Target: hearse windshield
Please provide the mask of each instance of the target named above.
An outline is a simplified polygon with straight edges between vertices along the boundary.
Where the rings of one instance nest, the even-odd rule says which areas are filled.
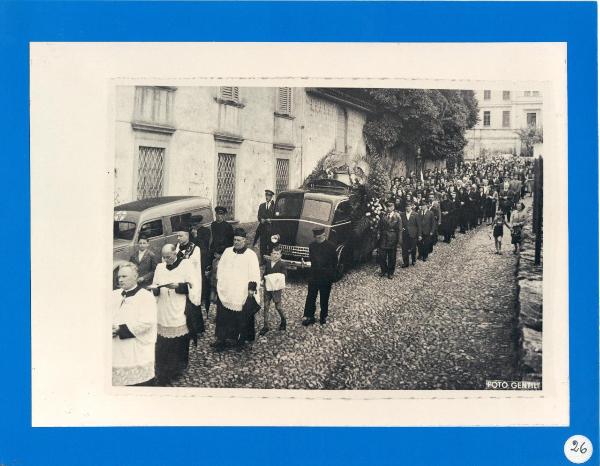
[[[331,211],[331,203],[326,201],[310,199],[305,199],[302,214],[303,219],[311,220],[319,222],[327,222],[329,219]]]
[[[136,228],[136,224],[132,222],[128,221],[114,221],[113,226],[113,240],[133,240],[135,234]]]
[[[302,210],[303,198],[303,193],[289,193],[287,194],[282,194],[277,197],[275,208],[275,218],[286,219],[299,219]]]

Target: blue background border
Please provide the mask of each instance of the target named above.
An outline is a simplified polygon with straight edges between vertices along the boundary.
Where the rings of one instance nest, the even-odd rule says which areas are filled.
[[[51,2],[0,2],[0,48],[3,84],[0,88],[4,167],[3,194],[6,221],[2,232],[7,248],[2,273],[4,280],[0,346],[0,464],[13,465],[71,464],[75,465],[136,464],[152,465],[199,464],[244,466],[248,464],[348,465],[425,464],[554,465],[569,464],[563,456],[563,442],[572,434],[584,434],[593,440],[596,450],[590,464],[599,464],[598,417],[598,266],[597,11],[595,3],[342,3],[267,3]],[[11,230],[29,224],[29,70],[28,43],[32,41],[260,41],[453,42],[522,41],[568,42],[569,186],[569,230],[571,427],[562,428],[106,428],[31,429],[31,414],[29,261],[12,259],[26,256],[30,252],[28,238]]]

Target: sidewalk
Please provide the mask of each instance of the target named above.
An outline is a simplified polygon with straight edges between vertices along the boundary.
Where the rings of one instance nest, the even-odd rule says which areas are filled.
[[[519,366],[523,380],[532,381],[542,381],[542,329],[543,317],[542,313],[543,291],[542,271],[543,267],[543,247],[542,251],[542,264],[534,265],[535,249],[535,236],[532,230],[533,224],[532,220],[533,213],[532,198],[524,199],[528,221],[524,227],[523,234],[523,249],[520,255],[517,266],[517,287],[518,291],[517,304],[518,331],[519,337]]]

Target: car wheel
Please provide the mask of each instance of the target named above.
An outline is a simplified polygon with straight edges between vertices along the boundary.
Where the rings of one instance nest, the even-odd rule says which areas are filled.
[[[338,252],[337,257],[337,261],[335,275],[335,280],[338,281],[344,276],[347,271],[348,267],[348,259],[344,247],[341,247]]]

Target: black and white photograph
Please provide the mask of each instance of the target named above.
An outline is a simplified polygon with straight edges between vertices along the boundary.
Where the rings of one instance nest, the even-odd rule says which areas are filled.
[[[569,416],[568,234],[566,52],[564,44],[414,44],[38,43],[31,45],[32,311],[32,412],[35,425],[388,426],[567,425]],[[67,233],[81,235],[82,254],[69,242],[66,253],[58,246]],[[59,114],[61,125],[49,125]]]
[[[112,385],[121,386],[334,390],[542,390],[544,85],[517,81],[491,82],[457,88],[231,86],[225,78],[212,86],[135,84],[114,86],[114,206],[112,287]]]

